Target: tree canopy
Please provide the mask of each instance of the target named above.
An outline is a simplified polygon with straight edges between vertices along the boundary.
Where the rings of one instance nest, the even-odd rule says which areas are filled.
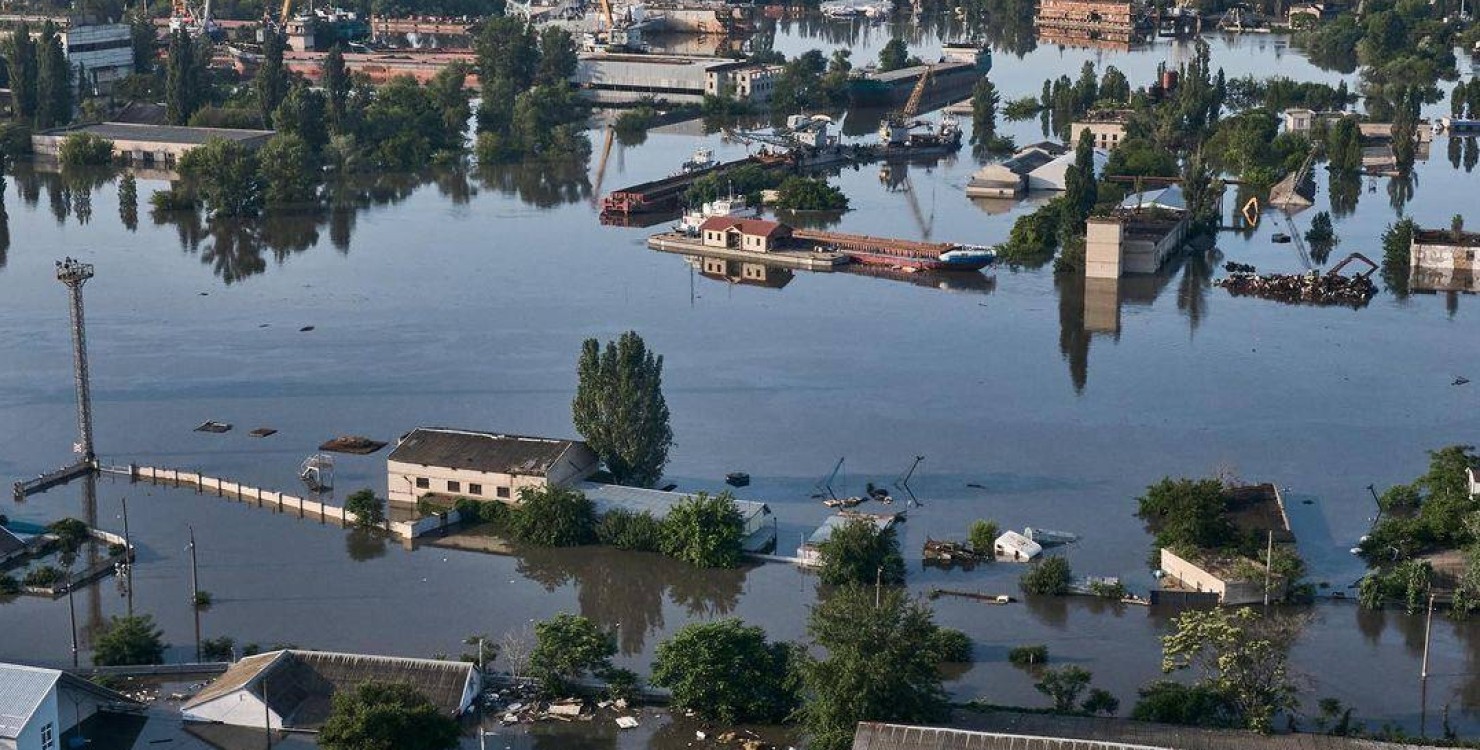
[[[690,623],[658,646],[652,674],[652,684],[672,690],[674,707],[696,712],[704,719],[728,724],[743,723],[778,723],[788,718],[798,705],[798,687],[793,680],[796,652],[789,644],[768,642],[764,630],[733,618],[707,623]]]
[[[899,584],[904,582],[905,568],[896,533],[893,527],[881,530],[869,519],[855,518],[836,528],[828,538],[819,545],[820,563],[819,576],[824,583],[835,585],[853,583],[871,585],[878,583]]]
[[[596,338],[584,341],[577,369],[579,381],[572,408],[575,426],[618,483],[644,487],[652,486],[662,475],[673,440],[668,409],[662,391],[663,358],[651,352],[637,332],[628,331],[602,349]]]
[[[611,669],[610,659],[618,652],[615,634],[603,630],[590,620],[582,616],[566,613],[561,613],[535,625],[536,644],[529,657],[529,670],[544,686],[546,691],[553,693],[563,690],[570,680],[577,679],[587,674],[600,675]]]
[[[98,666],[124,666],[162,664],[165,645],[162,640],[163,633],[156,625],[151,615],[114,616],[94,643],[93,663]]]
[[[1263,616],[1253,609],[1218,609],[1188,610],[1174,620],[1175,632],[1163,637],[1163,670],[1168,673],[1189,668],[1199,675],[1198,685],[1208,689],[1225,701],[1238,723],[1256,731],[1270,731],[1277,713],[1295,706],[1295,690],[1287,674],[1288,653],[1303,623],[1299,618]]]
[[[824,659],[807,661],[802,668],[806,697],[802,710],[803,722],[812,750],[843,750],[850,747],[858,721],[880,721],[918,724],[940,721],[949,713],[939,671],[940,653],[922,645],[933,641],[938,628],[928,607],[897,589],[884,592],[879,606],[875,608],[874,592],[866,587],[847,586],[814,607],[809,618],[808,631],[816,645],[827,651]]]
[[[551,485],[540,488],[527,487],[519,489],[519,504],[510,521],[513,536],[519,541],[549,547],[577,546],[596,542],[596,516],[593,503],[579,490]]]
[[[713,496],[700,492],[673,507],[662,521],[661,551],[666,555],[698,567],[715,568],[733,568],[740,564],[742,553],[741,543],[744,535],[744,521],[732,496],[727,491]]]
[[[460,729],[456,721],[443,713],[423,694],[408,684],[371,682],[358,685],[355,689],[336,692],[332,699],[330,714],[318,736],[318,745],[326,750],[448,750],[457,747]]]

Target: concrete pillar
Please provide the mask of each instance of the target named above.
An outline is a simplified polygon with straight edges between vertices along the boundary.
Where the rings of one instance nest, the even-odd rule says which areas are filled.
[[[1108,217],[1090,217],[1086,223],[1085,273],[1087,278],[1110,279],[1117,279],[1123,274],[1123,240],[1124,228],[1121,220]]]

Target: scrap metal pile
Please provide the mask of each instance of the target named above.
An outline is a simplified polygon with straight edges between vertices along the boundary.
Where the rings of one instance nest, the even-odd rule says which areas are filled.
[[[1215,281],[1214,285],[1224,287],[1234,296],[1253,296],[1291,304],[1330,305],[1347,305],[1356,308],[1364,307],[1377,292],[1376,285],[1365,275],[1345,276],[1334,274],[1322,274],[1313,271],[1303,274],[1270,274],[1260,275],[1242,272]]]

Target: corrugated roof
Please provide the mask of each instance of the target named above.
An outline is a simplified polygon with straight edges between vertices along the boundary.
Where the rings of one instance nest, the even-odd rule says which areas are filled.
[[[725,231],[732,227],[736,228],[743,234],[753,236],[757,235],[769,237],[781,232],[786,227],[778,222],[759,219],[749,219],[718,216],[707,219],[699,228],[704,231]]]
[[[582,482],[576,486],[595,506],[599,514],[614,509],[621,509],[636,513],[646,512],[661,520],[676,505],[692,497],[692,493],[673,492],[592,482]],[[771,510],[762,502],[735,499],[734,502],[742,517],[748,520],[756,516],[768,514]]]
[[[1120,209],[1157,208],[1175,211],[1186,211],[1186,202],[1181,187],[1176,184],[1163,188],[1134,193],[1126,197],[1120,204]]]
[[[388,457],[389,461],[467,470],[524,475],[543,476],[577,441],[543,438],[444,428],[418,428],[404,437]]]
[[[0,738],[15,739],[55,685],[62,673],[58,670],[44,669],[11,664],[0,664]]]
[[[863,514],[834,514],[826,519],[823,523],[807,540],[808,545],[818,545],[828,540],[833,532],[854,520],[860,519],[873,522],[878,531],[883,531],[891,527],[894,521],[893,517]]]
[[[25,547],[25,543],[4,527],[0,527],[0,558],[3,558]]]
[[[318,728],[328,718],[333,694],[343,690],[353,690],[368,682],[408,684],[424,695],[444,714],[452,715],[461,711],[463,695],[474,672],[473,665],[463,662],[327,652],[289,650],[268,653],[240,661],[204,690],[181,707],[185,713],[238,690],[247,690],[260,699],[265,682],[268,704],[286,726],[303,729]]]

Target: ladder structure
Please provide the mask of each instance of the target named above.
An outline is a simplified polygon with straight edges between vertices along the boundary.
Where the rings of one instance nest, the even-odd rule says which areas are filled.
[[[96,458],[94,450],[90,380],[86,348],[86,339],[82,287],[94,274],[94,266],[69,257],[56,263],[56,277],[69,289],[73,348],[74,352],[74,376],[77,398],[78,442],[74,444],[74,453],[79,454],[79,463],[92,464]]]

